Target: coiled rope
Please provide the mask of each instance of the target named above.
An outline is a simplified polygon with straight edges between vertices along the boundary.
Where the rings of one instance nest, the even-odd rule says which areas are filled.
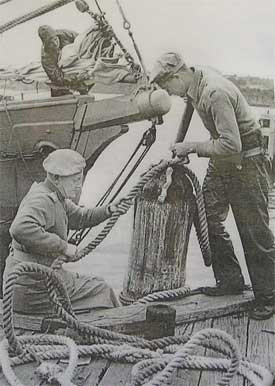
[[[237,344],[227,333],[214,329],[202,330],[190,338],[185,336],[173,337],[168,337],[150,341],[140,338],[112,332],[82,323],[69,314],[59,301],[61,289],[55,290],[52,285],[49,289],[50,299],[54,301],[59,316],[66,321],[68,326],[90,339],[93,345],[77,346],[70,338],[49,335],[27,336],[15,337],[12,316],[13,294],[15,283],[20,275],[34,272],[42,274],[48,283],[60,280],[59,276],[50,268],[32,263],[20,263],[9,276],[5,286],[3,304],[4,315],[3,319],[5,338],[0,345],[0,359],[3,372],[12,386],[24,386],[13,372],[12,366],[33,361],[35,357],[41,359],[55,359],[69,357],[68,367],[63,371],[55,367],[53,375],[50,371],[44,373],[40,367],[39,372],[61,386],[74,386],[71,381],[77,362],[78,355],[94,356],[119,361],[124,360],[130,363],[135,363],[132,373],[132,386],[156,386],[167,385],[175,369],[217,370],[225,372],[217,386],[228,386],[231,380],[237,372],[256,386],[271,386],[273,378],[270,372],[265,369],[246,360],[241,360]],[[216,358],[206,358],[194,355],[194,350],[200,346],[225,354],[226,359]],[[8,349],[12,350],[17,355],[10,359]],[[54,342],[60,346],[48,346]],[[67,345],[66,350],[60,345]]]
[[[19,276],[23,274],[32,273],[37,273],[43,275],[46,281],[50,299],[54,305],[56,314],[71,328],[77,331],[82,335],[89,337],[91,342],[96,343],[107,343],[113,340],[116,344],[127,343],[141,348],[154,350],[158,349],[162,349],[168,345],[174,344],[178,343],[178,338],[170,337],[148,341],[142,338],[116,333],[84,323],[80,323],[70,309],[70,303],[67,295],[64,302],[63,292],[66,292],[66,288],[60,276],[52,269],[36,263],[20,263],[15,268],[13,272],[9,275],[4,287],[3,304],[3,329],[10,346],[16,353],[23,353],[23,348],[15,334],[13,323],[13,300],[14,286]],[[186,342],[186,338],[182,338],[181,344]],[[59,283],[59,289],[56,290],[56,283]],[[48,287],[48,282],[51,285]]]

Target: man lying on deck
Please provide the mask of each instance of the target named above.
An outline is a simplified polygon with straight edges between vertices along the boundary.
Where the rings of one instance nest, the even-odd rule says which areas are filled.
[[[212,265],[216,282],[216,287],[205,287],[205,295],[216,296],[242,293],[245,287],[242,272],[229,235],[226,231],[223,223],[226,219],[231,205],[242,243],[255,298],[255,307],[250,313],[250,317],[256,319],[268,319],[274,314],[275,306],[274,290],[275,282],[275,249],[274,236],[269,228],[268,201],[268,183],[267,162],[263,146],[263,140],[259,125],[243,95],[233,83],[214,71],[190,68],[179,54],[171,52],[161,56],[157,61],[151,75],[151,81],[155,82],[169,93],[183,98],[187,97],[201,118],[211,137],[209,141],[203,142],[186,142],[176,143],[172,149],[179,157],[185,157],[191,153],[197,153],[197,156],[210,158],[209,164],[203,187],[204,197],[208,221],[210,243],[212,254]],[[184,116],[182,122],[186,121]]]
[[[43,165],[47,173],[46,181],[39,183],[34,183],[21,203],[16,216],[10,228],[10,233],[12,237],[12,246],[10,254],[7,259],[4,274],[4,283],[8,275],[19,262],[35,262],[49,267],[58,256],[63,255],[66,262],[74,261],[77,251],[77,247],[67,242],[67,229],[80,229],[95,226],[108,219],[117,208],[118,202],[111,205],[88,209],[77,205],[82,190],[83,172],[85,165],[85,159],[78,153],[70,149],[60,149],[53,152],[44,160]],[[119,304],[113,291],[102,278],[74,273],[61,268],[57,271],[61,276],[67,289],[73,309],[94,308],[102,307],[107,308],[117,307]],[[20,276],[14,291],[14,310],[21,313],[38,314],[48,314],[53,312],[53,306],[50,302],[46,287],[39,274],[33,274]]]

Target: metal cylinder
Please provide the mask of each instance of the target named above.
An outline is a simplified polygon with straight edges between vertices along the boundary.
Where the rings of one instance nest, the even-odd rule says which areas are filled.
[[[169,112],[171,107],[171,99],[166,91],[161,89],[156,90],[149,90],[143,91],[138,94],[136,98],[136,102],[138,106],[139,112],[143,115],[144,119],[154,117],[162,116]]]

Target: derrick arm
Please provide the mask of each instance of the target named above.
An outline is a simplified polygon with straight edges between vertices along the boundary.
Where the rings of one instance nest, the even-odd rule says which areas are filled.
[[[83,122],[82,131],[92,130],[116,125],[127,124],[153,118],[164,115],[170,110],[171,102],[167,93],[163,90],[148,90],[138,94],[136,97],[129,96],[122,96],[100,100],[88,105],[86,113]]]
[[[74,130],[71,144],[71,148],[81,153],[87,161],[88,170],[94,163],[97,158],[108,144],[121,135],[128,131],[128,124],[139,121],[160,117],[166,114],[170,109],[171,103],[170,98],[165,90],[147,90],[141,92],[136,96],[123,96],[96,101],[89,103],[85,103],[85,96],[81,97],[83,102],[74,118]],[[96,146],[97,142],[101,146]],[[103,142],[103,136],[105,139]]]

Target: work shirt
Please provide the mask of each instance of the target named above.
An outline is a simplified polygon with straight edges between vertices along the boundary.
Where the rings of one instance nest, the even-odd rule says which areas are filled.
[[[252,133],[260,127],[250,107],[242,94],[236,86],[230,81],[214,71],[208,70],[196,70],[194,74],[194,79],[189,88],[187,94],[205,126],[210,133],[211,139],[205,142],[196,143],[196,151],[198,156],[207,157],[228,156],[240,153],[242,150],[242,139]]]
[[[33,184],[30,190],[23,200],[20,206],[16,216],[10,228],[10,234],[13,239],[12,246],[20,255],[20,251],[33,256],[38,263],[49,265],[56,257],[65,253],[67,246],[67,233],[68,229],[81,229],[97,225],[109,217],[105,206],[91,209],[81,207],[73,203],[71,200],[65,199],[52,183],[47,179],[43,182]]]
[[[41,51],[41,63],[44,70],[48,76],[51,81],[57,85],[61,86],[65,86],[66,80],[64,74],[62,70],[59,66],[58,63],[60,56],[62,48],[67,45],[73,43],[78,34],[76,32],[64,29],[55,30],[60,42],[60,46],[53,49],[47,49],[43,44]]]

